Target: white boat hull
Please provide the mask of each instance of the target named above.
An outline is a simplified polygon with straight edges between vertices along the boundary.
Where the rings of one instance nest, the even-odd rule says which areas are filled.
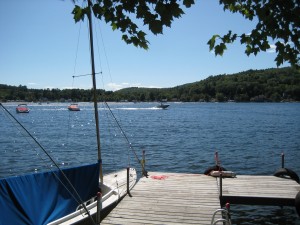
[[[126,169],[105,175],[103,179],[104,180],[103,184],[99,184],[101,188],[102,194],[102,208],[101,213],[102,213],[116,206],[119,201],[127,194],[127,169]],[[88,218],[88,214],[82,206],[79,206],[76,211],[68,215],[50,223],[47,225],[68,224],[82,224],[86,222],[91,222],[90,218]],[[96,197],[86,202],[85,203],[87,210],[94,219],[97,212],[97,202]],[[136,174],[136,170],[130,167],[129,172],[129,191],[133,188],[136,183],[137,176]]]

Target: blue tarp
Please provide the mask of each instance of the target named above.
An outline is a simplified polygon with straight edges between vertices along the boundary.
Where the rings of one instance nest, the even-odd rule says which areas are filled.
[[[48,223],[64,216],[74,211],[78,205],[78,203],[64,186],[69,187],[62,174],[58,171],[51,172],[37,173],[21,176],[11,177],[4,179],[0,179],[0,225],[16,225],[20,224],[40,225]],[[96,195],[99,181],[99,167],[97,163],[90,165],[66,169],[62,170],[66,175],[73,185],[83,201],[85,201]],[[57,177],[63,181],[63,185],[57,178]]]

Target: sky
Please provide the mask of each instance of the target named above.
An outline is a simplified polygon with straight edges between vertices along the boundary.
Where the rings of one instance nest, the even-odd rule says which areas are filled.
[[[202,80],[210,76],[236,73],[252,69],[258,69],[277,68],[274,60],[276,56],[274,49],[249,57],[244,53],[245,47],[238,42],[227,46],[228,50],[222,56],[215,56],[213,52],[209,52],[208,40],[215,34],[225,35],[230,30],[239,34],[248,33],[255,27],[255,23],[244,19],[241,15],[224,11],[218,0],[196,0],[196,4],[188,9],[184,9],[185,13],[181,18],[175,20],[170,28],[165,28],[163,35],[154,35],[148,32],[147,38],[150,43],[148,51],[128,44],[121,40],[122,34],[118,31],[113,31],[109,25],[94,19],[94,37],[95,59],[97,78],[97,88],[113,91],[128,87],[151,87],[160,88],[173,87]],[[78,76],[91,73],[87,24],[87,20],[81,23],[75,23],[71,13],[75,4],[70,0],[0,0],[0,84],[4,84],[17,86],[21,85],[36,89],[56,88],[60,89],[71,88],[78,88],[87,89],[92,87],[92,81],[91,76]]]

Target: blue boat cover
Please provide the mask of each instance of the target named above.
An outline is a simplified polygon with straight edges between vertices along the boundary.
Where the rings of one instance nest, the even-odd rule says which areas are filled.
[[[79,204],[72,196],[76,196],[68,184],[60,171],[56,170],[52,172],[37,173],[21,176],[11,177],[4,179],[0,179],[0,225],[5,225],[9,224],[14,225],[22,224],[39,225],[46,224],[64,216],[74,211]],[[99,168],[98,164],[93,164],[79,167],[64,169],[63,171],[77,191],[83,201],[85,201],[96,195],[99,183]]]

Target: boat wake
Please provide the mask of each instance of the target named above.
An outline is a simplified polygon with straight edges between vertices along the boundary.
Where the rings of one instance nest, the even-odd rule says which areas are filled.
[[[114,108],[117,110],[161,110],[159,108],[153,107],[149,107],[145,108]]]

